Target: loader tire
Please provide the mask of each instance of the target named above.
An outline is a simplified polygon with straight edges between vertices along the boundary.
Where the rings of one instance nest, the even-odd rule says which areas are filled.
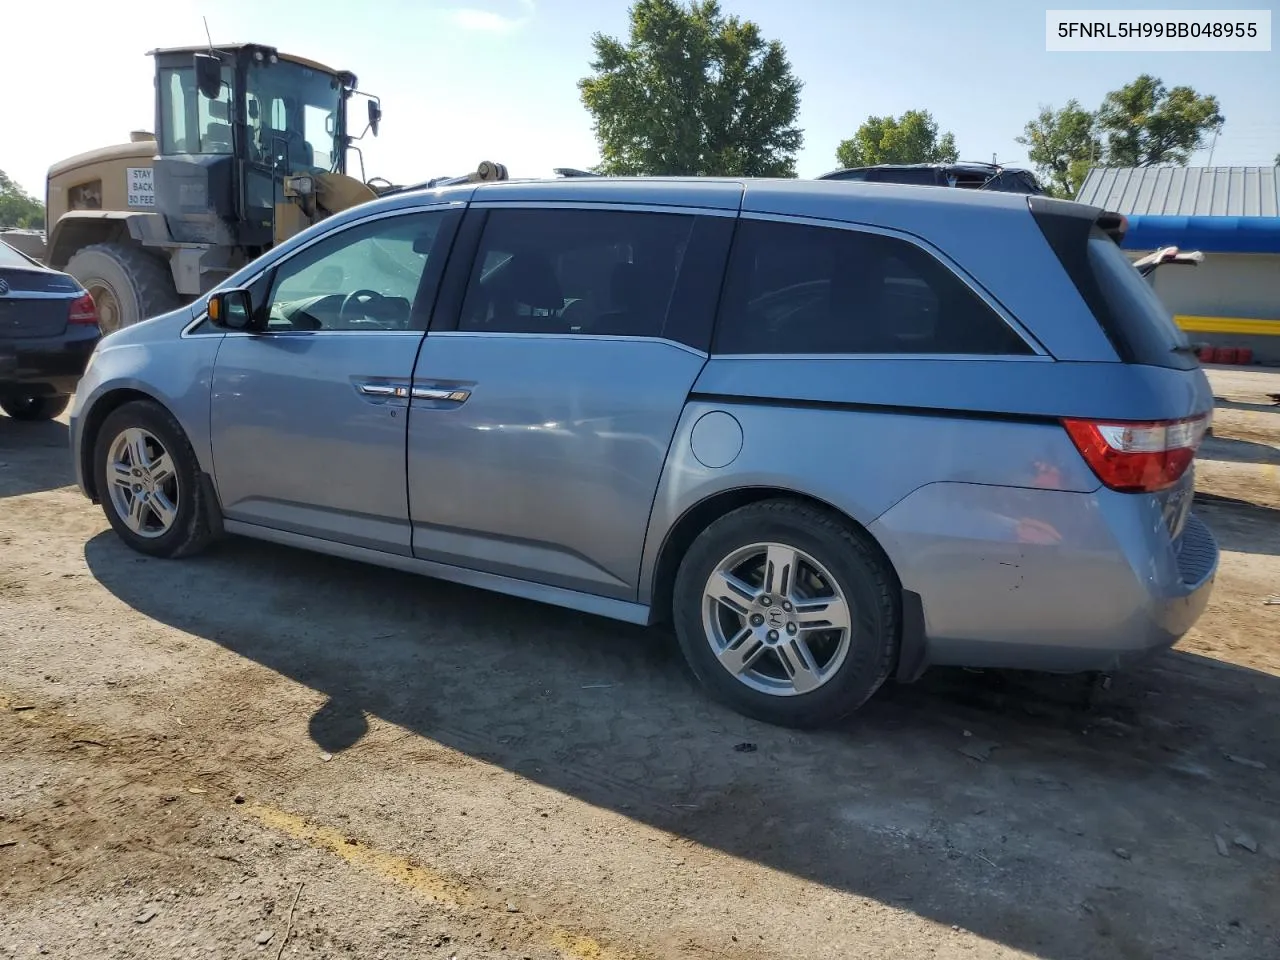
[[[82,248],[71,257],[65,269],[94,297],[103,334],[107,334],[177,308],[182,303],[176,291],[169,266],[165,261],[139,248],[117,243],[99,243]]]

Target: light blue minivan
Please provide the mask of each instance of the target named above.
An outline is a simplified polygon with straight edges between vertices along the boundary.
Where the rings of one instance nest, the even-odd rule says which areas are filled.
[[[191,554],[226,532],[404,569],[641,624],[672,622],[691,669],[710,691],[745,714],[790,726],[830,723],[856,709],[889,677],[912,681],[930,664],[1101,672],[1176,642],[1206,605],[1219,556],[1212,536],[1191,510],[1195,451],[1210,422],[1213,396],[1183,336],[1118,245],[1124,219],[1091,207],[1034,196],[827,181],[575,178],[462,185],[389,196],[327,219],[254,261],[192,305],[111,334],[97,349],[76,394],[70,435],[79,483],[130,547],[165,558]]]

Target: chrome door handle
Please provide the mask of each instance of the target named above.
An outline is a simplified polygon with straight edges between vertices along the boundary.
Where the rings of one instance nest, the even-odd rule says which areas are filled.
[[[458,403],[464,402],[470,397],[471,393],[470,389],[451,387],[426,387],[414,386],[411,390],[411,398],[416,399],[446,401]]]
[[[396,384],[366,382],[357,384],[358,391],[363,395],[373,397],[404,398],[409,396],[409,389],[406,385]]]

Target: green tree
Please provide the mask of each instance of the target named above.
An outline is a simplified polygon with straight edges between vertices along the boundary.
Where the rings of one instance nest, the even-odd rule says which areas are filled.
[[[796,125],[802,84],[793,74],[782,44],[764,39],[755,23],[722,14],[717,0],[693,0],[687,6],[674,0],[637,0],[630,9],[630,34],[626,41],[596,33],[591,75],[578,81],[582,100],[591,117],[602,156],[599,172],[618,175],[795,176],[795,155],[802,144],[802,132]]]
[[[1106,137],[1107,165],[1136,167],[1166,164],[1186,165],[1192,152],[1203,147],[1208,136],[1220,130],[1224,123],[1216,96],[1199,94],[1189,86],[1165,87],[1161,80],[1147,73],[1118,90],[1107,94],[1097,114],[1098,131]]]
[[[1059,110],[1043,105],[1037,117],[1026,124],[1023,135],[1016,138],[1016,142],[1028,148],[1028,156],[1050,195],[1068,198],[1074,197],[1093,163],[1101,159],[1104,150],[1097,133],[1095,115],[1085,109],[1073,98]]]
[[[0,228],[43,228],[45,215],[44,206],[37,200],[29,195],[15,182],[0,170]]]
[[[887,163],[919,163],[954,162],[958,157],[954,136],[950,131],[939,136],[939,127],[928,110],[909,110],[897,118],[890,116],[870,116],[858,129],[852,137],[841,142],[836,149],[836,161],[843,167],[856,167]]]

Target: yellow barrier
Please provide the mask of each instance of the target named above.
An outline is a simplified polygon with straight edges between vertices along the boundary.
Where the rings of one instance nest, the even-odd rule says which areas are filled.
[[[1218,334],[1231,334],[1257,336],[1280,335],[1280,319],[1256,319],[1179,315],[1175,315],[1175,322],[1184,330],[1194,332]]]

